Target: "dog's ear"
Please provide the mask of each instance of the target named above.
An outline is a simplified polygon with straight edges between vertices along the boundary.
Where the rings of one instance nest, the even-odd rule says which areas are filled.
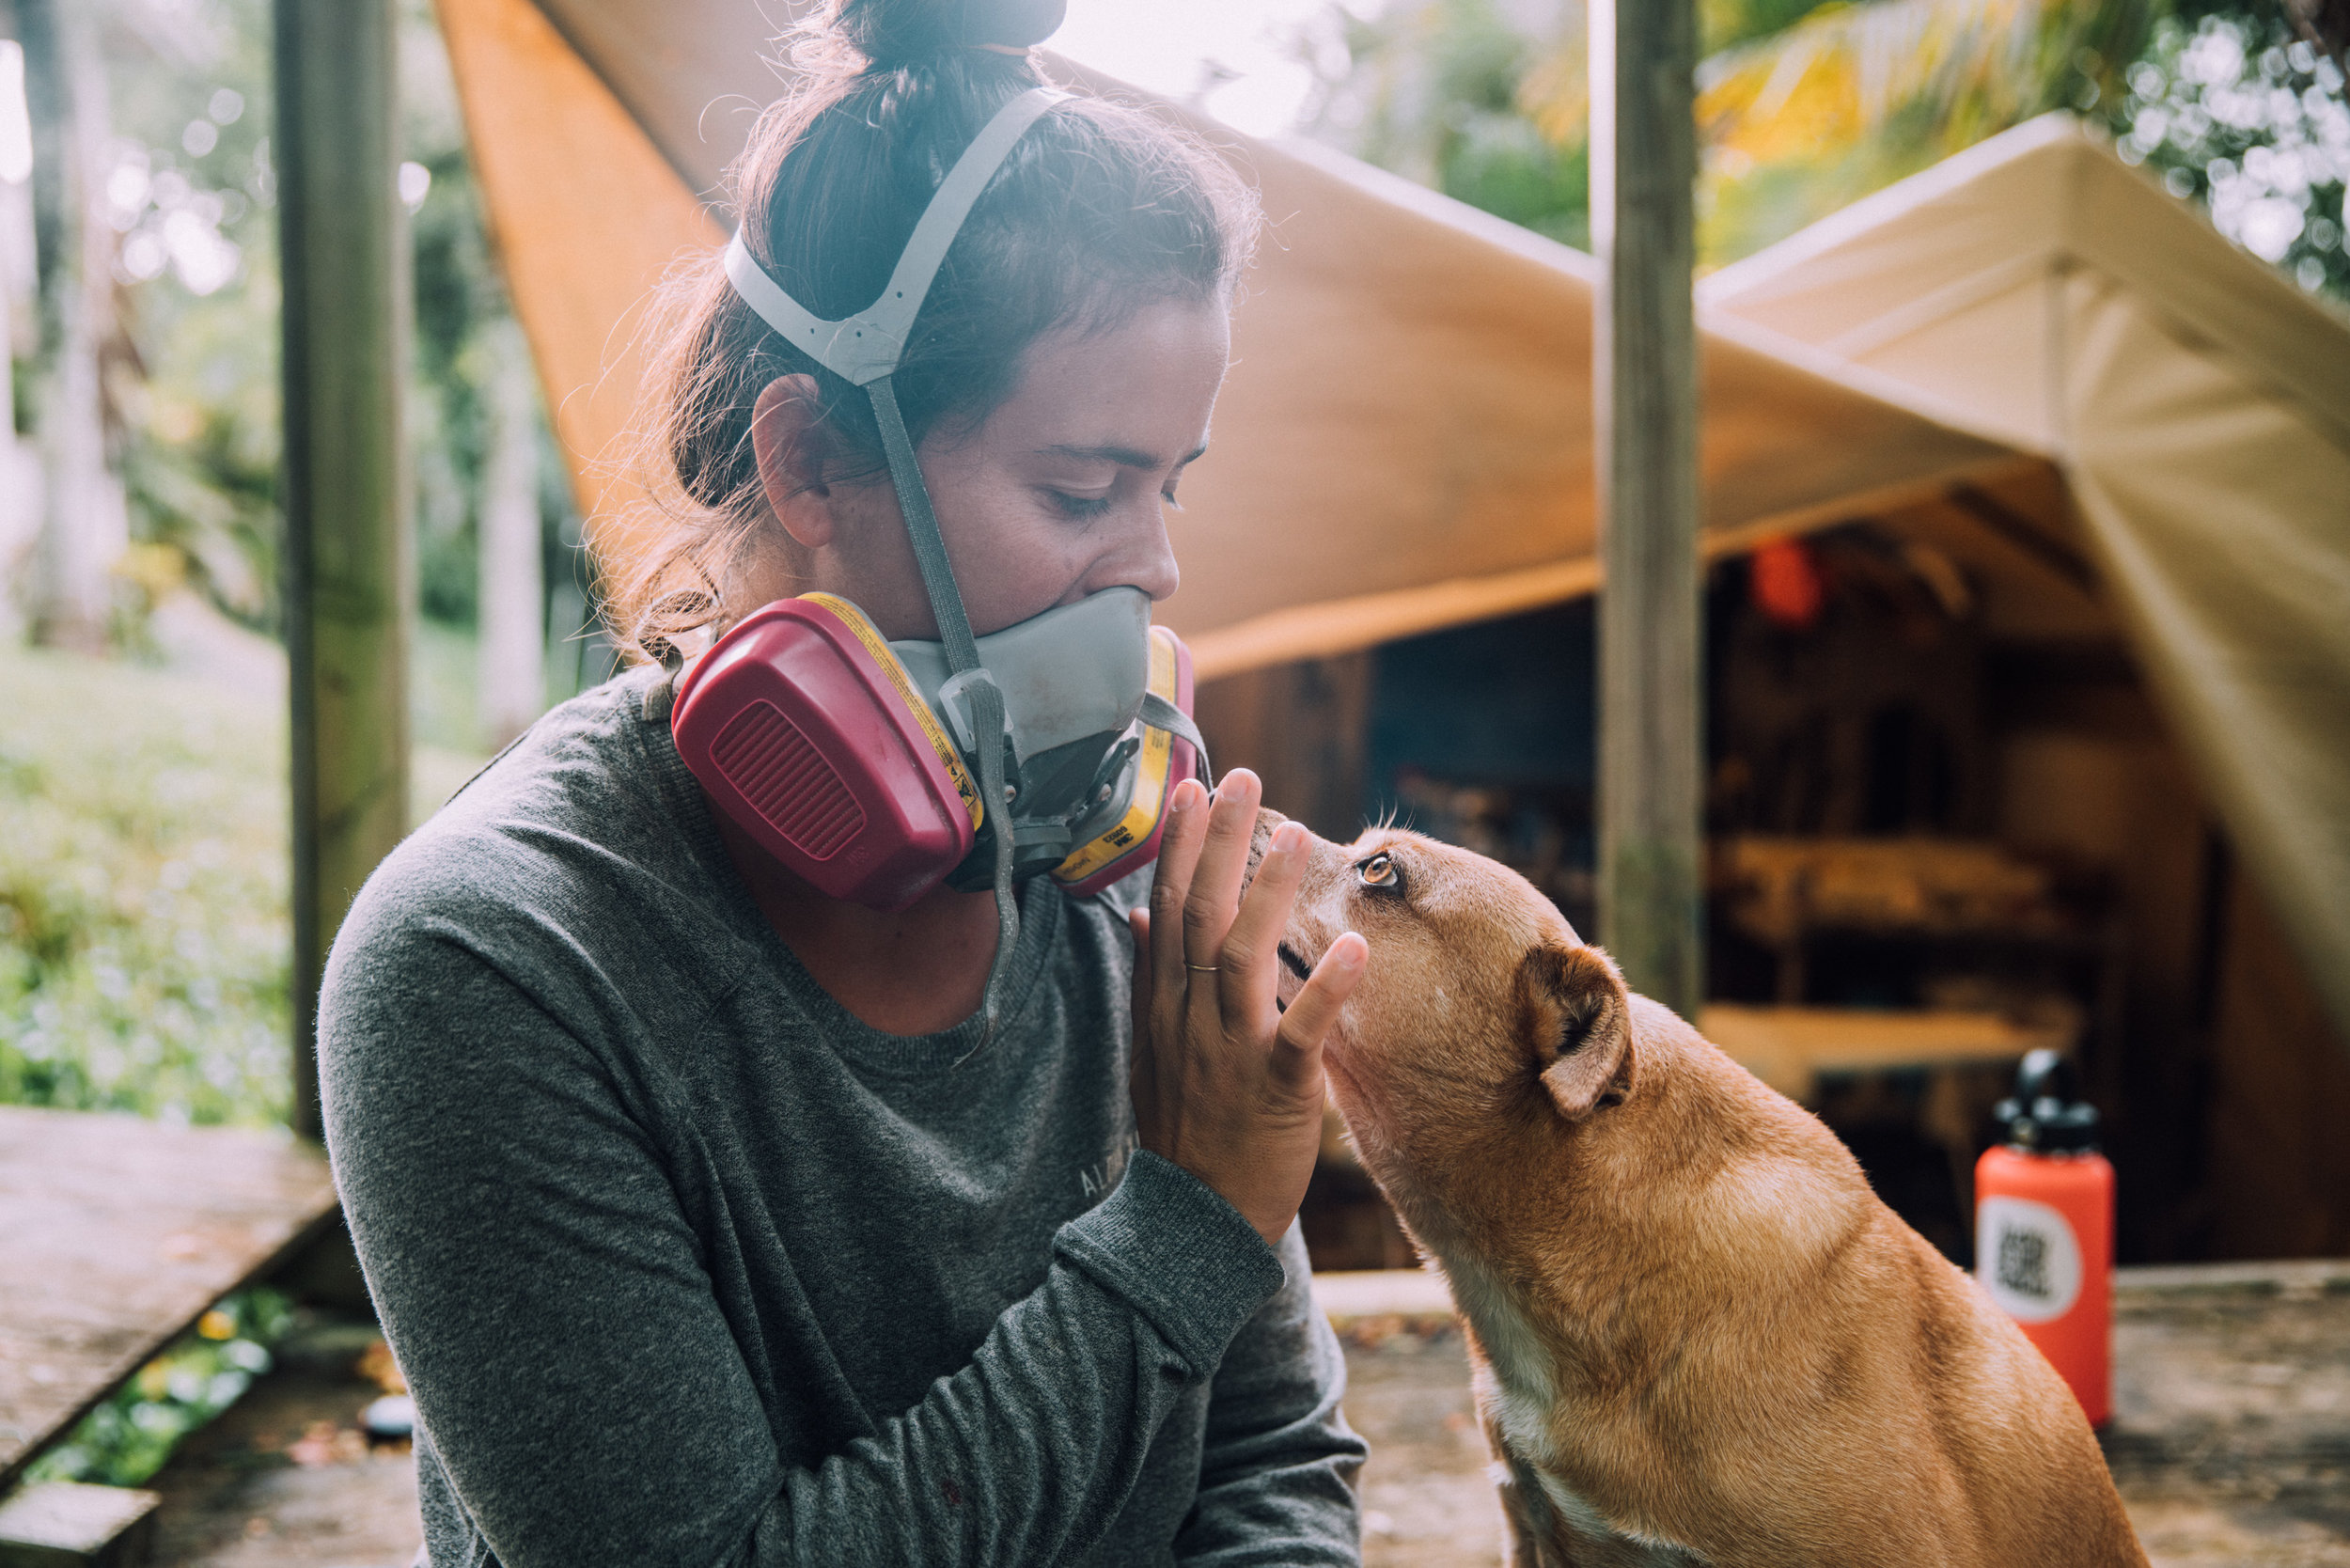
[[[1530,950],[1521,964],[1519,985],[1528,1038],[1543,1085],[1560,1115],[1572,1122],[1621,1101],[1633,1090],[1636,1071],[1624,986],[1616,966],[1599,949],[1546,943]]]

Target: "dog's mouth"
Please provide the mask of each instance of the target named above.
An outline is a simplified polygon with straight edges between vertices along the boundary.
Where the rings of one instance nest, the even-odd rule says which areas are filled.
[[[1287,941],[1277,945],[1277,954],[1287,975],[1277,979],[1277,1008],[1284,1012],[1290,1002],[1312,974],[1313,965],[1298,953]]]

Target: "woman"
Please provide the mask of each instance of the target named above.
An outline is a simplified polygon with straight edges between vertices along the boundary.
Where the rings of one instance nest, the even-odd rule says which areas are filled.
[[[894,915],[819,893],[705,797],[671,738],[672,672],[650,662],[551,713],[386,862],[353,903],[328,972],[320,1029],[330,1148],[371,1292],[419,1406],[417,1462],[431,1565],[1355,1561],[1356,1518],[1347,1482],[1363,1450],[1337,1413],[1343,1373],[1292,1223],[1321,1126],[1320,1041],[1367,959],[1359,936],[1338,942],[1284,1015],[1274,1007],[1273,950],[1304,867],[1296,828],[1277,830],[1244,899],[1258,787],[1246,773],[1173,790],[1149,913],[1028,880],[1000,966],[995,899],[944,884]],[[1163,509],[1201,448],[1228,353],[1226,312],[1251,235],[1246,200],[1214,159],[1141,113],[1082,98],[1054,103],[1022,133],[954,239],[890,380],[973,631],[982,635],[1113,588],[1175,591]],[[888,639],[941,636],[868,400],[779,335],[716,264],[685,282],[651,392],[669,495],[615,612],[649,662],[778,599],[822,589],[855,603]],[[744,252],[776,287],[832,321],[874,302],[945,173],[1002,108],[1039,83],[1026,51],[1058,22],[1053,0],[843,0],[800,54],[816,73],[763,118],[734,175]]]

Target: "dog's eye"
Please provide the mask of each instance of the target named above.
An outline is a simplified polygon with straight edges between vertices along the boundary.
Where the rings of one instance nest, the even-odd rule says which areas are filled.
[[[1402,880],[1401,870],[1388,855],[1383,853],[1371,857],[1357,866],[1358,880],[1367,888],[1391,892],[1401,891]]]

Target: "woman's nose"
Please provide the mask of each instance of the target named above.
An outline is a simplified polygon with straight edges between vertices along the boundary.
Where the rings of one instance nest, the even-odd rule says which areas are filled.
[[[1154,503],[1121,538],[1116,547],[1099,561],[1086,591],[1089,592],[1115,586],[1130,585],[1143,589],[1154,603],[1172,597],[1180,583],[1180,572],[1166,525],[1161,505]]]

